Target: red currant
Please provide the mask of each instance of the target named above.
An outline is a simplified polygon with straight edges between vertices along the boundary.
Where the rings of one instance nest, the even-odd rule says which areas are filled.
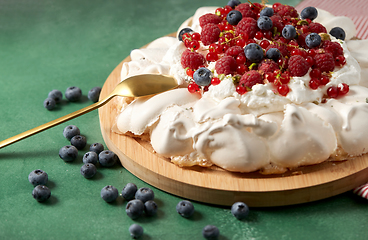
[[[245,94],[247,91],[246,87],[239,85],[236,87],[236,92],[241,95]]]
[[[325,85],[328,83],[329,83],[330,80],[328,76],[322,76],[320,79],[320,85],[324,86]]]
[[[192,40],[189,44],[190,49],[196,50],[199,49],[200,45],[198,41],[196,40]]]
[[[213,79],[212,77],[211,84],[212,85],[216,85],[220,84],[221,80],[219,78],[215,77]]]
[[[286,84],[290,82],[290,78],[291,78],[289,73],[287,72],[283,72],[285,73],[282,73],[280,77],[280,81],[282,84]]]
[[[277,75],[273,74],[275,73],[269,72],[265,74],[265,78],[267,81],[272,83],[273,81],[274,83],[275,77]]]
[[[186,71],[186,73],[189,77],[193,77],[193,75],[195,71],[191,69],[188,68]]]
[[[291,52],[291,56],[299,55],[302,56],[303,55],[302,50],[301,50],[298,48],[294,48]]]
[[[282,3],[277,2],[273,4],[272,7],[274,9],[275,9],[283,4],[280,4]]]
[[[200,33],[195,32],[195,33],[192,34],[192,39],[195,40],[200,41],[200,37],[201,37]]]
[[[257,42],[253,39],[248,39],[250,40],[247,40],[246,44],[247,42],[247,45],[251,43],[255,43]]]
[[[315,78],[319,79],[321,77],[321,73],[320,69],[312,69],[309,74],[311,78]]]
[[[242,65],[238,65],[237,68],[237,73],[241,75],[243,75],[247,69],[247,68],[243,63]]]
[[[339,87],[338,90],[340,96],[343,95],[347,94],[349,91],[349,85],[345,83],[342,83],[337,86]]]
[[[229,24],[227,24],[226,26],[225,24],[224,30],[229,31],[234,30],[234,26]]]
[[[271,43],[267,40],[263,40],[260,42],[260,46],[264,49],[266,49],[270,44]]]
[[[308,56],[305,58],[310,67],[314,65],[314,59],[310,56]]]
[[[309,49],[308,51],[308,55],[312,57],[314,57],[317,53],[318,52],[314,49]]]
[[[346,60],[344,56],[342,55],[340,55],[336,57],[335,60],[335,65],[339,67],[341,67],[346,64]]]
[[[278,93],[283,96],[286,96],[289,92],[290,90],[287,84],[284,84],[277,87],[277,89]]]
[[[273,39],[272,38],[272,32],[270,31],[264,31],[263,34],[264,34],[264,38],[268,39],[269,40]]]
[[[263,39],[263,33],[260,31],[258,31],[257,33],[256,31],[255,38],[259,40]]]
[[[215,49],[216,45],[217,44],[213,43],[209,46],[209,52],[215,52]]]
[[[210,62],[214,62],[218,60],[218,54],[213,52],[209,52],[206,56],[206,60]]]
[[[320,84],[320,81],[318,79],[314,78],[312,78],[309,82],[309,87],[314,90],[318,88]]]
[[[236,45],[242,47],[242,49],[245,45],[246,41],[244,39],[240,38],[236,40]]]
[[[334,86],[332,86],[327,89],[327,93],[328,97],[332,98],[336,98],[338,95],[338,88]]]
[[[190,93],[194,93],[199,91],[200,89],[200,88],[196,83],[192,83],[188,85],[188,90]]]
[[[245,56],[241,54],[239,54],[236,58],[236,59],[237,64],[241,65],[239,64],[245,64],[247,60]]]

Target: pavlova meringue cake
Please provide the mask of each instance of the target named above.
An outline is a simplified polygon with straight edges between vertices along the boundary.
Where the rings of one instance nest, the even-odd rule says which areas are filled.
[[[272,6],[255,3],[242,3],[232,0],[224,7],[203,7],[198,9],[193,16],[180,26],[177,37],[162,37],[149,44],[146,48],[133,50],[130,56],[132,61],[124,63],[121,72],[121,81],[132,75],[147,73],[171,75],[177,80],[180,87],[148,98],[119,98],[120,111],[115,123],[119,133],[148,140],[155,152],[181,167],[197,165],[207,167],[215,165],[231,172],[246,172],[259,171],[265,174],[276,174],[301,166],[317,164],[327,160],[342,160],[361,155],[368,152],[368,55],[368,41],[355,39],[355,26],[349,18],[334,16],[323,10],[311,7],[304,9],[299,15],[293,7],[277,3]]]

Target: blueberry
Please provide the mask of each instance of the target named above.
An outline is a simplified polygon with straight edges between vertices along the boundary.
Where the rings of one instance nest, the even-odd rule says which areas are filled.
[[[213,74],[212,74],[211,70],[210,70],[206,68],[202,67],[195,71],[193,75],[193,78],[195,82],[198,86],[206,86],[210,85]]]
[[[218,228],[216,226],[212,225],[208,225],[203,228],[202,233],[203,237],[206,239],[212,240],[213,239],[217,239],[220,233]]]
[[[132,224],[129,228],[130,236],[135,239],[140,238],[143,234],[143,229],[140,225],[136,224]]]
[[[102,189],[100,194],[102,199],[107,202],[109,203],[115,201],[117,198],[119,194],[117,189],[113,186],[112,185],[108,185],[103,188]]]
[[[252,62],[260,62],[263,58],[263,54],[264,56],[263,50],[258,44],[254,43],[251,43],[247,45],[246,46],[244,50],[244,51],[246,58]]]
[[[186,200],[183,200],[179,202],[176,207],[176,211],[183,217],[187,218],[191,217],[194,213],[194,207],[192,203],[191,202]]]
[[[237,25],[240,21],[242,19],[242,15],[239,11],[235,10],[233,10],[229,12],[226,17],[227,22],[231,25]]]
[[[181,29],[178,35],[178,37],[179,41],[183,41],[183,40],[182,38],[185,33],[190,33],[195,32],[190,28],[185,28]]]
[[[144,204],[141,200],[135,199],[130,201],[129,201],[126,206],[126,212],[128,216],[132,219],[136,219],[140,217],[144,212]]]
[[[96,165],[98,162],[98,156],[96,152],[91,151],[86,153],[85,153],[83,157],[83,163],[85,164],[90,163]]]
[[[90,151],[96,152],[98,154],[104,150],[104,146],[100,143],[93,143],[95,144],[91,144],[90,147]]]
[[[249,209],[247,205],[245,203],[241,202],[237,202],[233,204],[231,208],[231,212],[236,218],[240,220],[245,218],[247,217],[249,213]]]
[[[70,125],[66,127],[65,127],[63,131],[63,133],[64,137],[68,139],[70,141],[72,137],[74,137],[76,135],[80,135],[80,131],[79,128],[74,125]]]
[[[82,96],[82,92],[80,88],[73,86],[68,88],[67,87],[65,94],[65,96],[69,101],[74,102],[80,100],[81,96]]]
[[[274,11],[273,8],[265,7],[265,8],[261,10],[260,15],[260,17],[265,16],[270,17],[274,15]]]
[[[291,25],[285,25],[285,26],[282,31],[282,36],[286,39],[294,39],[296,36],[297,35],[295,27]]]
[[[97,102],[99,98],[101,90],[101,87],[95,87],[91,89],[88,93],[88,99],[92,101],[93,102]]]
[[[310,6],[305,8],[301,11],[300,15],[302,20],[303,19],[309,19],[313,21],[318,16],[318,12],[316,8],[314,7],[313,7]]]
[[[318,47],[321,43],[321,38],[319,34],[315,33],[310,33],[310,35],[309,33],[305,39],[305,42],[308,47],[311,48]]]
[[[36,169],[38,170],[34,170],[29,174],[28,179],[30,183],[34,186],[41,185],[46,185],[46,184],[48,181],[48,174],[44,171],[40,169]]]
[[[335,27],[331,29],[329,33],[336,38],[341,40],[345,40],[346,35],[344,30],[342,28],[338,27]]]
[[[91,178],[96,174],[97,170],[94,164],[90,163],[87,163],[85,164],[81,167],[80,172],[81,173],[83,177],[87,178]]]
[[[226,4],[229,6],[233,8],[234,8],[240,4],[242,3],[238,0],[231,0]]]
[[[62,99],[62,95],[63,96],[61,91],[55,89],[53,90],[48,93],[48,97],[54,99],[56,103],[60,103]]]
[[[99,155],[99,163],[104,167],[110,167],[114,165],[118,160],[118,156],[113,152],[109,150],[103,150]]]
[[[59,151],[59,157],[65,161],[68,162],[74,161],[77,157],[78,155],[78,151],[76,147],[69,145],[62,147]]]
[[[269,18],[271,17],[265,16],[261,16],[257,21],[257,26],[262,30],[268,30],[272,29],[273,23],[271,19]]]
[[[39,202],[43,202],[50,198],[51,194],[51,192],[49,188],[43,185],[38,185],[33,189],[32,194],[33,198],[34,198]]]
[[[281,57],[281,53],[280,53],[279,49],[275,48],[269,48],[271,49],[267,50],[266,54],[266,58],[274,60],[275,62]]]
[[[133,183],[127,183],[125,187],[123,189],[121,193],[122,197],[127,200],[132,200],[135,196],[136,191],[137,193],[137,186]]]
[[[82,150],[86,145],[87,144],[86,137],[82,135],[76,135],[70,140],[71,144],[71,145],[75,146],[78,150]]]
[[[149,216],[154,216],[156,214],[157,210],[157,208],[158,208],[156,203],[152,200],[149,200],[144,203],[144,209],[145,213]]]
[[[56,107],[56,103],[54,99],[48,97],[48,98],[45,99],[43,103],[44,107],[48,110],[52,110]]]
[[[154,198],[154,192],[149,188],[144,187],[139,189],[138,189],[135,194],[135,198],[141,200],[143,202],[145,202],[149,200],[153,200]]]

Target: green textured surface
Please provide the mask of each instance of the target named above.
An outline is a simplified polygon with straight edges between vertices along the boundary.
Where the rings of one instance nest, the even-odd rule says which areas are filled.
[[[58,156],[58,150],[69,142],[62,136],[62,129],[69,124],[77,125],[90,144],[103,141],[99,125],[98,115],[95,111],[0,150],[0,239],[130,239],[128,227],[135,222],[143,226],[145,233],[141,239],[201,239],[201,229],[208,224],[216,225],[221,231],[221,239],[366,239],[368,232],[368,202],[350,192],[321,201],[289,207],[267,208],[252,208],[248,220],[238,221],[230,214],[230,209],[194,202],[196,213],[191,219],[182,218],[175,212],[175,206],[181,199],[154,188],[159,211],[156,217],[142,217],[133,222],[125,213],[125,202],[120,200],[112,204],[105,203],[99,196],[101,188],[107,185],[115,185],[120,191],[127,182],[134,182],[140,187],[149,186],[128,172],[121,165],[111,168],[98,168],[98,174],[91,180],[84,179],[79,172],[85,150],[80,152],[78,159],[71,163],[64,163]],[[202,1],[190,0],[148,1],[88,0],[0,0],[0,139],[4,139],[91,104],[85,95],[93,87],[102,85],[109,74],[129,53],[131,49],[138,48],[159,37],[175,31],[180,23],[192,15],[196,8],[205,5],[225,5],[227,0]],[[79,86],[86,97],[80,102],[74,103],[63,102],[55,111],[47,111],[43,106],[43,101],[51,89],[60,89],[63,93],[68,86]],[[33,188],[26,178],[33,169],[44,169],[49,175],[49,186],[53,195],[46,203],[39,203],[32,198],[31,193]],[[294,6],[299,0],[286,1]]]

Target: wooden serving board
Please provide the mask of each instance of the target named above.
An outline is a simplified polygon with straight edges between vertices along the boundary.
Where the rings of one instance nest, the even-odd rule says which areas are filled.
[[[113,100],[99,109],[100,124],[103,137],[108,148],[118,155],[123,166],[130,172],[142,180],[164,191],[184,198],[206,203],[229,206],[238,201],[242,201],[252,207],[264,207],[289,205],[310,202],[330,197],[350,190],[368,181],[368,155],[351,159],[347,161],[329,162],[300,168],[282,175],[264,175],[257,173],[232,173],[217,167],[207,168],[196,167],[188,168],[181,168],[171,163],[169,159],[163,158],[154,153],[149,143],[119,134],[112,130],[118,114],[117,103]],[[113,70],[102,88],[100,99],[106,97],[120,81],[120,72],[123,63],[131,60],[129,56]]]

